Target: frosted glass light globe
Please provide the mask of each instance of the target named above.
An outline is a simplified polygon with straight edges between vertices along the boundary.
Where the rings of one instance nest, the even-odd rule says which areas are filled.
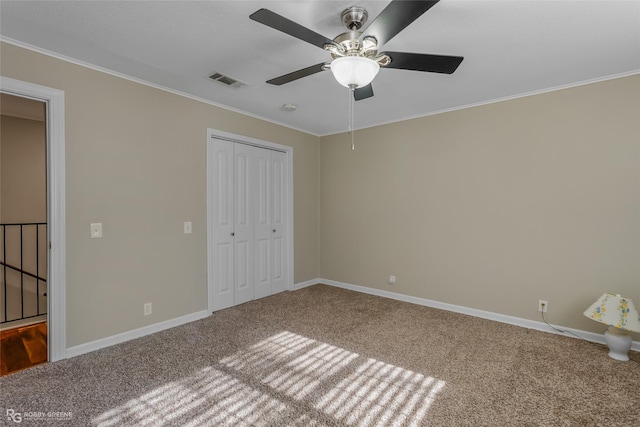
[[[331,70],[338,83],[346,87],[355,86],[356,88],[365,86],[371,83],[377,74],[380,68],[379,64],[375,61],[366,57],[350,56],[337,58],[331,62]]]

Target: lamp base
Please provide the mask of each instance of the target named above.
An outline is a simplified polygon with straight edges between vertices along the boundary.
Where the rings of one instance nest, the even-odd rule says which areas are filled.
[[[621,361],[629,361],[628,353],[632,345],[632,339],[629,333],[610,325],[608,329],[604,334],[604,338],[609,348],[609,357]]]

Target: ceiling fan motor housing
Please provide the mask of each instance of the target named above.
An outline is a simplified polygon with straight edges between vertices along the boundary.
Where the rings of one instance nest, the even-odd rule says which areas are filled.
[[[341,17],[343,23],[348,29],[352,31],[356,31],[363,27],[366,22],[368,17],[368,13],[365,9],[360,7],[353,6],[346,9],[342,12]]]
[[[333,39],[336,44],[324,46],[325,50],[329,51],[334,59],[346,56],[354,56],[363,57],[375,60],[381,67],[389,64],[390,58],[385,55],[377,57],[377,41],[373,36],[368,36],[361,39],[362,32],[360,30],[366,22],[368,17],[368,12],[363,8],[354,6],[344,10],[341,15],[342,21],[349,31],[341,34]]]

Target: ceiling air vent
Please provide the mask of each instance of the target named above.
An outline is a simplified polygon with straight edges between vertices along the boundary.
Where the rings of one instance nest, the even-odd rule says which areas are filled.
[[[230,77],[218,72],[216,72],[208,77],[217,82],[226,86],[236,88],[240,88],[245,86],[248,84]]]

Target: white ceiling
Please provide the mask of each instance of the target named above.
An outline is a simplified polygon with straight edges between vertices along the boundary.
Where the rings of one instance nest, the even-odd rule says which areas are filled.
[[[0,5],[0,33],[4,40],[29,45],[183,93],[245,113],[318,135],[325,135],[345,131],[348,126],[348,92],[326,71],[280,86],[267,85],[266,80],[330,59],[329,54],[318,48],[249,19],[249,15],[260,8],[267,8],[331,39],[345,30],[340,21],[340,12],[347,7],[357,5],[368,9],[370,21],[387,6],[388,1],[51,1],[2,1]],[[453,76],[383,68],[373,82],[375,97],[355,103],[355,128],[361,128],[615,76],[640,72],[640,1],[526,1],[442,0],[384,46],[382,50],[465,56],[464,60]],[[249,84],[241,89],[228,88],[207,79],[216,70]],[[295,103],[299,108],[294,112],[286,112],[281,108],[284,103]]]

